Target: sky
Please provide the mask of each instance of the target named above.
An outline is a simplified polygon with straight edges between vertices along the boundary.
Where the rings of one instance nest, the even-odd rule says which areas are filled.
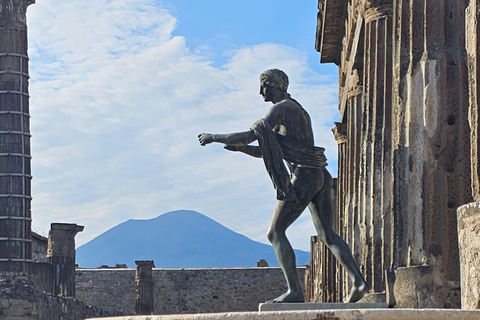
[[[245,131],[271,107],[259,95],[259,74],[269,68],[283,69],[290,78],[289,92],[311,115],[317,146],[325,147],[331,175],[336,176],[337,147],[331,129],[338,120],[337,69],[335,65],[319,63],[320,55],[314,50],[317,7],[317,0],[254,0],[236,1],[214,0],[122,0],[68,1],[39,0],[27,10],[29,37],[32,152],[32,230],[46,237],[51,223],[76,223],[86,227],[76,238],[77,247],[128,219],[151,219],[170,211],[182,209],[194,210],[206,215],[227,227],[254,240],[267,243],[266,234],[275,202],[275,192],[262,160],[226,150],[219,143],[200,147],[197,137],[201,132],[224,133]],[[294,248],[309,250],[310,236],[315,234],[309,213],[305,212],[287,232]]]

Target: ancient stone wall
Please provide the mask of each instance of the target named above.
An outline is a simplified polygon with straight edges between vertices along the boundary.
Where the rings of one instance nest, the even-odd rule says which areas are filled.
[[[280,268],[210,268],[206,269],[153,269],[154,299],[154,314],[169,314],[202,313],[236,311],[257,311],[259,303],[276,297],[286,291],[286,286],[283,274]],[[135,302],[135,269],[77,269],[76,274],[76,297],[87,304],[100,306],[121,311],[130,314],[134,314]],[[300,279],[304,278],[305,268],[299,267],[298,271]]]
[[[39,262],[46,263],[47,259],[46,254],[48,246],[48,239],[34,232],[31,233],[32,241],[32,262]]]
[[[0,319],[5,320],[26,320],[81,319],[123,315],[125,314],[111,309],[101,308],[87,305],[81,301],[71,298],[54,296],[46,294],[33,287],[28,277],[10,276],[5,277],[0,274]]]

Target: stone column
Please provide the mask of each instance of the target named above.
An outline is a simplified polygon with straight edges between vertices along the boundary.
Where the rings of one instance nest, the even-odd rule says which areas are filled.
[[[383,275],[383,271],[387,269],[391,263],[388,253],[390,249],[391,234],[388,228],[391,224],[389,220],[388,203],[384,204],[386,194],[391,192],[384,180],[385,172],[388,168],[386,160],[390,153],[391,101],[392,97],[392,16],[393,12],[392,1],[378,0],[366,0],[364,6],[364,17],[365,25],[363,86],[365,99],[364,103],[362,137],[363,176],[364,182],[363,199],[363,217],[362,222],[364,230],[364,246],[361,263],[367,280],[371,285],[375,292],[381,292],[385,289]]]
[[[454,0],[396,0],[395,57],[395,77],[396,99],[394,106],[397,120],[394,125],[395,167],[395,203],[397,247],[395,261],[401,266],[418,265],[435,262],[449,281],[459,281],[456,210],[458,206],[471,201],[470,178],[470,141],[468,125],[468,91],[466,54],[464,45],[465,37],[464,1]]]
[[[471,173],[473,197],[475,201],[480,201],[480,113],[480,24],[480,0],[469,0],[469,5],[466,10],[466,46],[468,61],[469,77],[468,75],[469,89],[469,122],[471,130]]]
[[[32,259],[31,236],[31,185],[29,113],[27,35],[26,14],[27,7],[35,2],[32,0],[0,0],[0,271],[17,273],[29,271]]]
[[[480,112],[480,28],[480,0],[469,0],[465,18],[466,24],[466,48],[468,60],[469,104],[469,121],[471,132],[471,169],[472,191],[475,202],[470,203],[459,207],[457,211],[460,258],[461,294],[461,303],[462,309],[480,309],[480,247],[478,239],[480,227]]]
[[[431,283],[436,283],[431,298],[441,302],[437,307],[451,306],[456,307],[454,296],[458,294],[460,276],[456,212],[458,206],[471,201],[470,178],[470,140],[468,124],[468,90],[464,18],[465,2],[456,0],[395,0],[394,96],[393,109],[395,116],[392,138],[393,153],[395,240],[394,262],[400,267],[408,267],[397,270],[397,280],[403,277],[399,273],[418,266],[432,266]]]
[[[356,85],[349,90],[346,111],[347,133],[346,131],[347,145],[347,192],[344,197],[345,205],[345,224],[347,229],[344,240],[350,245],[354,257],[357,262],[361,261],[361,248],[365,245],[361,238],[361,234],[359,226],[359,213],[360,209],[359,200],[360,181],[359,183],[360,171],[360,159],[361,153],[360,134],[362,122],[361,116],[362,112],[363,88],[357,78]],[[351,286],[350,279],[344,271],[344,282],[343,297],[342,301],[345,301],[346,296],[349,294]],[[354,73],[356,76],[356,69]]]
[[[348,224],[346,223],[349,219],[349,213],[347,210],[347,203],[346,199],[348,195],[348,156],[347,133],[347,124],[335,122],[335,129],[332,129],[335,139],[338,145],[338,175],[337,182],[335,214],[332,220],[333,226],[341,238],[346,240],[348,233]],[[348,278],[340,264],[337,260],[335,270],[331,270],[329,272],[336,271],[337,279],[332,285],[335,289],[335,301],[342,301],[344,297],[344,293],[348,294],[349,291],[345,288],[348,283]]]
[[[136,285],[135,313],[139,315],[152,315],[154,312],[153,278],[152,269],[155,266],[153,261],[135,261],[136,265],[136,278],[135,276]]]
[[[62,295],[68,297],[75,297],[75,260],[76,256],[75,245],[75,237],[77,233],[83,231],[84,227],[74,224],[52,223],[50,233],[49,231],[47,254],[47,262],[53,265],[54,274],[53,295]]]

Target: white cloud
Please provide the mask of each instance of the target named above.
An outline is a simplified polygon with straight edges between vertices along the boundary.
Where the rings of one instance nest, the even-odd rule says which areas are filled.
[[[45,235],[51,222],[74,222],[85,226],[85,231],[77,236],[77,244],[82,244],[112,227],[128,219],[147,219],[175,209],[192,209],[203,213],[236,231],[263,242],[275,200],[275,193],[261,160],[225,151],[219,144],[200,148],[196,136],[201,132],[227,132],[244,131],[269,108],[258,94],[258,75],[267,68],[275,67],[285,70],[291,79],[291,93],[310,111],[319,145],[327,147],[329,158],[335,158],[336,147],[330,131],[336,112],[335,99],[336,87],[325,84],[323,79],[308,68],[305,55],[294,48],[272,43],[257,45],[230,52],[231,59],[223,66],[215,67],[206,59],[189,51],[184,38],[172,35],[177,19],[150,0],[98,0],[94,2],[42,0],[29,8],[28,14],[31,66],[31,119],[33,166],[33,229]],[[309,239],[305,239],[305,232],[291,232],[293,245],[308,250]],[[313,235],[313,228],[302,222],[310,217],[306,214],[298,224]]]

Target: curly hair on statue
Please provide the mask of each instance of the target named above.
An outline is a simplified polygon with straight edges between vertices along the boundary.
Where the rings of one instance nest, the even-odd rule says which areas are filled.
[[[272,87],[275,87],[287,93],[287,89],[289,84],[288,76],[282,70],[276,69],[271,69],[264,71],[260,76],[260,81]]]

